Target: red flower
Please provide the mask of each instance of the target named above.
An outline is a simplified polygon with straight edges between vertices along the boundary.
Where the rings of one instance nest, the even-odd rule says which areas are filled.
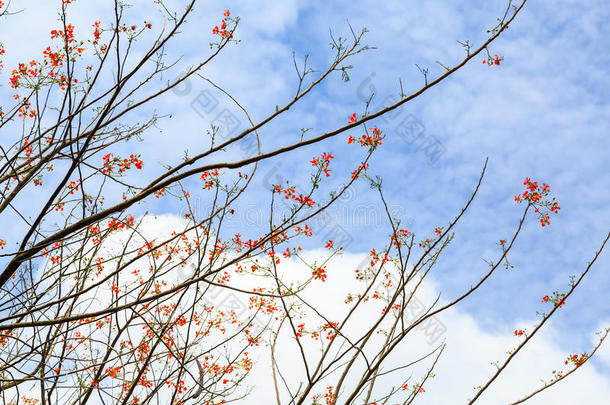
[[[335,157],[330,154],[326,154],[326,153],[325,151],[322,155],[322,159],[325,161],[329,161]]]
[[[93,44],[96,45],[99,41],[101,37],[100,26],[101,22],[100,21],[96,21],[92,26],[95,28],[94,31],[93,36],[94,34],[94,39]]]
[[[496,54],[495,53],[493,57],[489,56],[487,56],[489,57],[481,62],[490,66],[495,66],[493,65],[499,66],[501,61],[505,58],[501,57],[500,57]]]
[[[323,283],[324,282],[327,276],[325,268],[325,266],[321,266],[323,267],[315,268],[312,272],[313,277],[314,275],[314,279],[321,279]]]
[[[226,30],[227,26],[227,24],[226,20],[229,16],[231,11],[227,10],[226,10],[223,15],[224,17],[221,22],[221,27],[215,26],[211,32],[215,35],[219,34],[222,38],[226,38],[230,39],[234,37],[233,36],[231,32]]]
[[[544,212],[543,208],[548,208],[550,212],[557,214],[560,209],[560,207],[553,197],[550,201],[542,199],[550,194],[550,188],[546,183],[542,183],[542,186],[539,186],[537,181],[532,181],[528,176],[522,184],[526,187],[526,191],[514,197],[514,201],[521,203],[521,202],[526,201],[535,207],[534,212],[538,214],[540,223],[543,227],[550,224],[550,216],[548,215],[548,211]]]

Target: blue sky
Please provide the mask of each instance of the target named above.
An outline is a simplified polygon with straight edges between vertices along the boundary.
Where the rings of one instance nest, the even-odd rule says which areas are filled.
[[[543,310],[539,298],[555,290],[567,290],[570,275],[581,273],[600,245],[609,227],[610,176],[608,172],[610,115],[608,67],[609,63],[610,7],[606,1],[529,2],[507,32],[489,50],[504,57],[501,66],[487,67],[478,58],[441,84],[406,105],[396,120],[374,121],[388,136],[371,161],[371,173],[383,176],[385,197],[420,240],[431,235],[435,226],[444,226],[456,215],[470,195],[487,156],[490,164],[478,196],[456,230],[456,237],[430,278],[447,300],[463,292],[483,274],[487,267],[483,260],[497,256],[496,240],[508,237],[518,222],[522,206],[512,202],[526,176],[549,184],[562,209],[545,229],[531,216],[509,259],[516,268],[502,271],[457,309],[488,334],[511,334],[516,323],[536,319],[535,310]],[[419,88],[424,81],[415,64],[430,68],[430,78],[443,72],[436,59],[449,66],[460,60],[464,52],[455,40],[470,40],[476,47],[505,6],[505,1],[452,2],[443,0],[421,2],[392,0],[381,3],[372,1],[336,1],[231,2],[200,5],[167,57],[182,58],[166,78],[176,77],[186,66],[209,53],[210,30],[226,7],[243,20],[236,35],[242,42],[231,46],[202,73],[232,93],[257,120],[291,98],[295,91],[292,51],[300,58],[309,53],[312,68],[321,69],[330,61],[329,28],[337,35],[349,35],[347,21],[357,30],[368,27],[365,43],[377,48],[353,57],[349,83],[335,75],[281,119],[260,131],[265,151],[298,137],[300,128],[310,128],[314,135],[344,124],[351,113],[364,111],[362,95],[375,91],[374,106],[399,92],[398,79],[402,80],[406,94]],[[227,107],[245,128],[246,120],[230,102],[201,80],[192,80],[190,91],[171,95],[154,106],[158,112],[174,116],[160,121],[161,133],[153,129],[137,147],[146,160],[146,175],[162,172],[160,162],[178,161],[185,149],[198,150],[213,114]],[[610,257],[606,251],[554,321],[548,342],[566,353],[590,350],[592,333],[610,324],[610,303],[607,299]],[[0,24],[0,38],[7,48],[5,67],[38,55],[54,22],[45,18],[56,2],[14,2],[23,12]],[[333,211],[333,221],[351,236],[346,251],[355,256],[385,245],[389,229],[386,222],[363,223],[353,214],[364,215],[379,206],[378,197],[362,182]],[[289,154],[282,160],[281,175],[303,185],[309,176],[308,159],[327,151],[336,154],[328,187],[341,185],[361,158],[346,147],[346,135]],[[397,126],[409,115],[424,127],[422,139],[435,139],[445,151],[435,162],[397,134]],[[264,211],[270,199],[268,180],[276,161],[264,163],[241,210]],[[81,0],[74,4],[74,18],[85,26],[110,14],[104,5]],[[191,105],[206,88],[215,96],[219,106],[202,118]],[[158,214],[175,214],[179,206],[152,200],[139,209]],[[610,372],[610,349],[590,366],[598,376],[607,377]],[[136,21],[143,19],[148,2],[140,2],[127,13]],[[236,222],[228,229],[254,235],[259,227]],[[9,96],[6,71],[2,76],[1,100]],[[15,34],[24,21],[37,21],[25,33]],[[227,151],[227,159],[243,156],[243,150]],[[609,393],[610,384],[590,388]],[[545,360],[552,364],[563,363],[563,357]],[[11,221],[10,226],[18,234],[20,225]],[[314,238],[313,249],[324,243]],[[122,151],[130,151],[135,146],[126,144]],[[181,6],[181,1],[172,1],[169,6]]]

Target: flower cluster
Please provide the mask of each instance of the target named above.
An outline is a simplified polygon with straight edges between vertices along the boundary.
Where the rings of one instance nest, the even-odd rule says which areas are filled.
[[[489,55],[488,58],[483,60],[482,62],[483,64],[487,64],[489,66],[495,66],[493,65],[499,66],[501,61],[505,58],[501,57],[500,57],[496,54],[494,54],[494,56]]]
[[[388,256],[387,251],[381,258],[381,253],[376,252],[376,249],[372,248],[370,252],[371,261],[370,262],[370,266],[375,266],[375,264],[381,260],[382,264],[385,264],[388,260]]]
[[[69,183],[66,187],[68,191],[69,189],[69,194],[73,195],[75,192],[79,190],[79,186],[80,180],[75,180],[77,181],[70,181],[70,185]]]
[[[327,405],[334,405],[336,400],[335,394],[333,392],[333,386],[329,386],[326,388],[326,392],[322,396],[319,394],[312,396],[312,405],[322,405],[322,402],[319,402],[321,396],[324,400],[324,404]]]
[[[376,127],[373,127],[368,129],[371,130],[371,135],[364,134],[359,138],[355,138],[349,135],[348,140],[348,144],[358,143],[362,146],[367,146],[373,149],[382,144],[383,137],[381,130]]]
[[[227,30],[227,20],[230,15],[230,10],[226,10],[223,15],[224,19],[223,17],[220,28],[216,25],[211,32],[215,35],[220,35],[222,39],[223,38],[233,39],[233,35],[232,32]]]
[[[62,75],[60,75],[59,79],[56,80],[59,86],[62,91],[65,91],[68,86],[69,86],[70,82],[66,76]],[[72,83],[76,84],[78,81],[75,77],[73,80],[72,78]]]
[[[85,50],[82,46],[83,41],[76,45],[76,40],[74,36],[74,26],[69,24],[63,29],[55,29],[50,31],[51,39],[60,39],[64,43],[55,50],[48,46],[43,52],[43,60],[39,62],[35,60],[25,63],[19,63],[17,69],[12,70],[9,82],[12,88],[16,88],[23,87],[37,89],[43,84],[58,83],[61,90],[65,90],[70,83],[78,83],[77,78],[69,78],[59,73],[56,68],[63,66],[63,63],[66,58],[73,60],[77,57],[82,55]]]
[[[328,169],[329,163],[330,165],[330,160],[334,158],[334,156],[325,152],[321,155],[321,157],[320,158],[316,157],[312,160],[309,162],[314,166],[318,166],[322,169],[326,176],[327,177],[331,176],[330,175],[330,170]]]
[[[23,99],[25,100],[21,101],[21,106],[18,111],[18,116],[24,118],[29,117],[31,118],[36,117],[36,113],[37,113],[35,109],[31,109],[31,103],[27,100]],[[24,146],[24,150],[26,153],[27,158],[31,155],[32,151],[32,146],[28,147],[27,149],[25,145]],[[19,97],[15,97],[16,100]],[[29,155],[28,153],[29,150]]]
[[[103,168],[101,171],[103,174],[110,174],[118,166],[118,173],[123,173],[132,167],[130,166],[133,165],[140,171],[143,167],[143,161],[139,159],[139,155],[135,155],[131,154],[129,158],[121,159],[117,157],[112,158],[113,153],[109,153],[101,159],[104,161]]]
[[[66,28],[65,32],[62,30],[52,30],[51,33],[51,39],[60,38],[62,38],[65,42],[70,43],[74,42],[74,26],[70,24],[65,27]]]
[[[11,87],[15,89],[19,87],[23,84],[22,80],[26,80],[30,82],[38,75],[39,69],[34,67],[38,64],[34,59],[28,63],[19,63],[17,69],[13,69],[10,76],[9,81]]]
[[[301,194],[297,195],[295,191],[295,186],[291,186],[284,189],[281,185],[273,185],[273,192],[280,194],[284,193],[285,199],[291,199],[305,205],[311,206],[315,205],[315,201],[312,200],[308,197]]]
[[[338,329],[339,323],[337,322],[333,322],[331,321],[330,323],[326,323],[326,324],[322,326],[322,331],[324,331],[327,333],[326,338],[327,340],[331,340],[335,335],[337,327]]]
[[[30,157],[33,151],[32,147],[33,146],[29,144],[29,140],[30,139],[26,138],[22,146],[24,153],[26,157]]]
[[[550,219],[549,213],[552,212],[558,214],[560,207],[554,197],[550,200],[544,200],[543,197],[549,196],[550,188],[546,183],[542,183],[542,186],[538,185],[538,181],[532,181],[528,176],[522,184],[527,188],[522,194],[515,196],[514,201],[521,203],[521,202],[526,201],[535,207],[535,211],[539,216],[540,223],[543,227],[550,224],[549,217]]]
[[[365,134],[360,137],[359,139],[349,135],[347,144],[358,143],[362,146],[368,146],[373,149],[382,144],[383,137],[381,130],[376,127],[372,127],[368,129],[371,131],[371,135]],[[356,123],[357,119],[357,115],[354,112],[349,118],[348,124]]]
[[[63,62],[64,56],[62,53],[58,52],[53,52],[50,47],[47,47],[43,52],[43,58],[44,62],[49,64],[52,68],[53,67],[63,66]]]
[[[561,309],[565,303],[564,299],[566,294],[565,293],[561,293],[561,294],[556,291],[552,293],[552,298],[551,298],[547,295],[544,296],[541,301],[543,303],[548,302],[552,302],[555,306],[559,306]]]
[[[366,171],[369,167],[369,164],[367,163],[365,164],[363,164],[359,165],[357,169],[353,171],[351,175],[351,179],[353,180],[359,177],[359,176],[362,171]]]
[[[119,220],[117,220],[113,218],[108,221],[108,228],[109,232],[115,231],[126,228],[133,227],[134,223],[134,218],[130,213],[123,221]]]
[[[524,335],[525,333],[525,331],[523,330],[515,330],[514,333],[515,337],[516,336]]]
[[[397,248],[401,246],[406,243],[406,238],[410,233],[408,230],[404,229],[400,229],[393,235],[391,237],[393,245]]]
[[[298,339],[303,336],[304,332],[305,324],[303,323],[298,325],[297,324],[297,329],[295,333],[295,338]]]
[[[585,363],[588,358],[589,357],[587,353],[583,353],[580,355],[575,354],[568,356],[565,362],[565,366],[569,363],[571,363],[578,367]]]
[[[8,337],[12,336],[12,332],[9,330],[3,330],[5,331],[0,331],[0,346],[4,347],[3,348],[7,346],[8,341],[7,337]]]
[[[323,267],[315,267],[312,273],[313,276],[315,280],[321,279],[323,283],[325,281],[327,276],[325,266],[321,266]]]
[[[301,234],[302,234],[309,237],[313,236],[313,231],[307,226],[309,225],[305,225],[304,229],[299,226],[294,226],[293,229],[296,235]]]
[[[5,53],[4,45],[1,42],[0,44],[0,56],[4,55]],[[0,72],[2,71],[3,67],[3,62],[0,58]],[[1,5],[3,3],[1,2],[0,2]]]
[[[259,297],[253,296],[249,298],[250,302],[249,309],[254,309],[258,310],[262,313],[268,314],[272,314],[280,310],[279,309],[275,302],[273,298],[268,299],[264,297]]]
[[[204,171],[201,176],[200,179],[204,181],[204,186],[203,186],[206,190],[210,190],[215,184],[218,184],[218,181],[219,169],[214,169],[210,171]]]
[[[97,21],[91,26],[94,28],[94,32],[93,33],[94,39],[93,44],[96,45],[98,44],[100,39],[101,39],[101,32],[100,27],[101,21]]]
[[[422,393],[425,392],[425,389],[418,384],[415,384],[413,388],[414,393],[416,390],[418,393]],[[405,384],[401,387],[403,391],[408,389],[408,384]]]
[[[58,240],[49,250],[49,247],[45,247],[41,253],[41,257],[46,257],[48,256],[53,265],[54,265],[60,262],[62,257],[61,251],[57,251],[62,247],[62,242]],[[52,255],[49,255],[50,251],[56,253]]]
[[[399,304],[395,304],[391,306],[391,309],[398,311],[400,309],[401,305]],[[386,306],[382,308],[381,313],[382,315],[386,313],[387,309],[387,306]],[[390,284],[392,283],[390,282],[389,282]]]
[[[429,248],[431,245],[433,241],[432,239],[428,238],[424,239],[426,240],[422,240],[419,242],[419,246],[422,248]]]

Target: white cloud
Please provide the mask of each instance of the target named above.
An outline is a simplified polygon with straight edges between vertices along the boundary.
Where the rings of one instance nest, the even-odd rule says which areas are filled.
[[[488,328],[482,326],[475,317],[461,310],[459,306],[447,311],[438,317],[447,330],[442,337],[446,340],[447,346],[436,368],[436,377],[425,384],[426,392],[419,397],[418,402],[423,404],[464,403],[475,394],[474,386],[481,385],[497,370],[489,363],[497,361],[501,364],[507,356],[506,352],[516,347],[523,338],[513,335],[514,329],[524,329],[531,331],[537,320],[529,314],[521,314],[525,319],[513,325],[499,322]],[[564,362],[567,356],[576,352],[567,350],[563,333],[554,327],[551,321],[517,356],[477,403],[486,404],[507,403],[518,399],[541,386],[540,379],[551,380],[553,370],[565,370]],[[610,384],[607,376],[592,360],[573,374],[528,402],[534,404],[553,403],[602,403],[603,399],[610,397]],[[315,291],[310,294],[326,314],[334,312],[342,297],[339,292],[351,285],[353,278],[350,270],[355,269],[367,255],[347,254],[329,264],[327,283],[314,286]],[[408,362],[436,347],[427,343],[427,337],[422,330],[414,332],[388,363],[395,365]],[[259,369],[253,376],[255,388],[251,401],[266,403],[273,399],[269,391],[270,377]],[[281,364],[286,364],[287,375],[297,379],[302,376],[294,365],[299,357],[293,348],[280,353]],[[435,299],[439,286],[426,281],[416,296],[423,303],[430,304]],[[411,373],[409,369],[398,378],[386,380],[378,385],[382,393],[392,385],[396,385]],[[599,357],[607,362],[609,358],[607,344]],[[424,370],[416,368],[420,374],[413,374],[413,382],[417,382]],[[321,252],[313,252],[305,254],[311,257],[320,257]],[[361,318],[361,324],[366,324],[366,318]]]

